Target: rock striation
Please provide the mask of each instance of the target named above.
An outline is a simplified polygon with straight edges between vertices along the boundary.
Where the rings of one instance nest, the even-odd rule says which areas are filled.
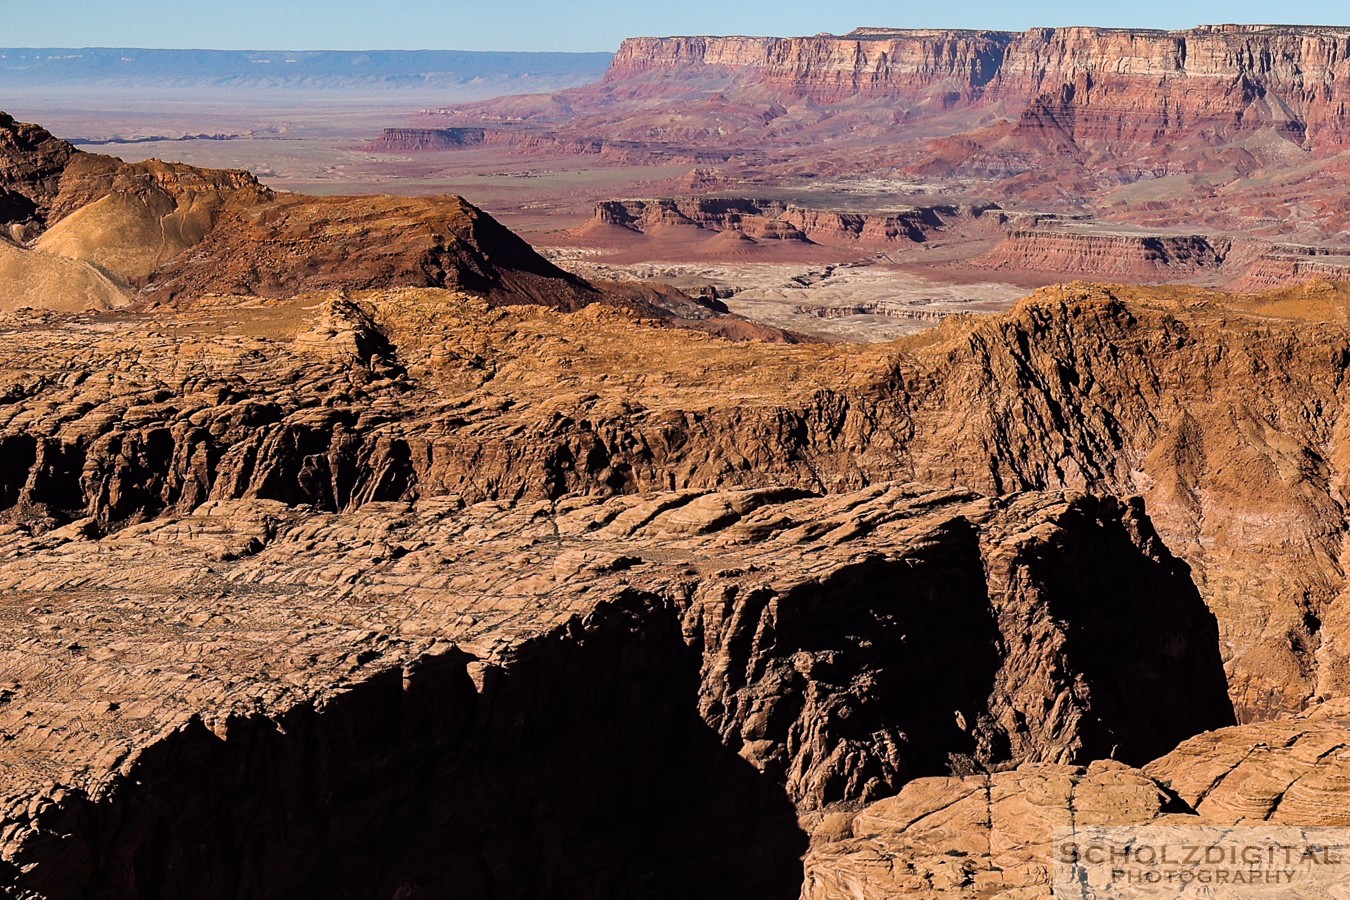
[[[1050,896],[1053,830],[1078,825],[1204,827],[1217,837],[1233,826],[1347,827],[1350,818],[1337,798],[1350,774],[1350,758],[1344,750],[1350,733],[1344,703],[1322,705],[1295,719],[1222,729],[1194,738],[1141,770],[1106,760],[1083,767],[1027,765],[1008,771],[959,777],[916,779],[894,796],[857,809],[840,808],[818,819],[806,860],[802,897],[820,900],[892,897],[909,893],[943,897],[1017,898]]]
[[[607,229],[618,228],[642,234],[662,235],[664,229],[690,227],[718,233],[734,232],[757,241],[796,241],[809,243],[883,245],[896,242],[925,242],[934,232],[978,218],[996,207],[933,206],[902,209],[884,213],[857,213],[816,208],[760,199],[703,196],[647,199],[618,199],[599,202],[590,221],[574,231],[582,237],[606,233]]]
[[[482,129],[462,128],[423,129],[418,128],[386,128],[379,137],[365,146],[366,150],[383,153],[420,152],[456,149],[483,143],[486,135]]]
[[[1169,231],[1198,229],[1302,244],[1339,240],[1348,223],[1339,188],[1346,178],[1350,28],[1247,25],[1168,31],[1091,28],[1040,28],[1022,32],[862,29],[842,36],[632,38],[623,44],[603,82],[552,95],[508,98],[440,110],[424,123],[485,130],[485,143],[533,155],[595,154],[623,164],[685,164],[718,168],[737,194],[767,183],[800,186],[823,177],[844,192],[870,194],[884,210],[897,190],[922,202],[987,203],[1077,213]]]
[[[887,95],[939,109],[981,102],[1004,102],[1024,108],[1020,127],[1062,130],[1076,141],[1150,142],[1185,133],[1227,133],[1271,128],[1297,143],[1321,147],[1341,146],[1350,132],[1344,108],[1350,28],[1270,26],[1208,26],[1177,32],[1089,28],[1043,28],[1022,32],[862,29],[846,35],[796,38],[691,37],[629,39],[622,44],[606,77],[607,82],[704,69],[723,70],[762,87],[831,104],[850,96]]]
[[[892,347],[736,344],[640,324],[628,312],[594,306],[568,316],[531,306],[492,309],[485,301],[432,290],[250,301],[200,300],[165,323],[163,310],[109,324],[16,317],[0,395],[16,398],[0,414],[1,506],[14,521],[45,529],[88,518],[105,530],[222,499],[269,499],[333,510],[410,496],[456,494],[469,500],[772,487],[841,492],[896,478],[967,486],[986,494],[1063,488],[1145,496],[1164,542],[1189,564],[1203,599],[1216,614],[1234,702],[1244,721],[1280,714],[1342,690],[1341,461],[1342,368],[1350,357],[1345,290],[1325,285],[1244,299],[1192,289],[1071,287],[1043,290],[1006,316],[980,320],[949,316],[937,329]]]
[[[1193,234],[1164,234],[1117,229],[1106,226],[1068,226],[1053,228],[1011,228],[1003,241],[988,253],[971,261],[970,265],[997,270],[1069,273],[1095,278],[1169,281],[1215,273],[1222,269],[1232,241]]]
[[[1350,298],[1331,284],[1243,297],[1196,290],[1072,286],[1043,290],[1003,317],[950,319],[924,334],[879,347],[727,343],[595,303],[572,313],[431,289],[223,298],[107,316],[9,313],[0,387],[0,582],[11,606],[1,710],[5,877],[40,896],[246,893],[333,878],[378,895],[457,888],[472,896],[538,896],[540,892],[681,895],[710,879],[758,896],[883,896],[922,882],[1036,888],[1038,840],[1072,810],[1127,816],[1214,815],[1247,802],[1182,780],[1280,718],[1344,689],[1342,373],[1350,357]],[[1323,737],[1302,746],[1278,736],[1253,738],[1288,750],[1315,797]],[[884,852],[915,866],[877,868]]]
[[[666,327],[685,303],[730,333],[715,307],[638,284],[624,293],[558,271],[498,223],[459,198],[315,198],[275,195],[244,175],[71,154],[48,201],[39,165],[22,177],[33,203],[3,246],[16,267],[59,264],[106,279],[116,312],[13,303],[0,316],[0,649],[0,891],[22,897],[459,896],[474,898],[688,896],[696,892],[742,897],[1044,896],[1049,830],[1068,823],[1347,824],[1335,798],[1345,789],[1350,621],[1345,576],[1350,288],[1323,282],[1255,294],[1075,284],[1040,290],[1003,316],[947,316],[937,328],[887,345],[767,344]],[[611,203],[600,210],[605,228],[709,230],[728,242],[841,229],[864,241],[868,223],[755,200]],[[1081,255],[1214,268],[1215,244],[1087,232]],[[921,208],[871,230],[933,227],[965,215],[964,207]],[[61,156],[37,130],[14,125],[19,138]]]
[[[806,842],[796,817],[829,802],[884,797],[915,776],[947,772],[955,760],[1085,759],[1112,751],[1147,758],[1200,730],[1232,722],[1210,618],[1181,567],[1158,544],[1137,507],[1082,495],[1026,495],[999,501],[918,486],[880,485],[859,494],[822,498],[778,490],[475,504],[434,496],[326,514],[271,501],[214,502],[100,538],[78,526],[33,537],[11,528],[0,544],[0,575],[16,625],[5,662],[3,844],[9,888],[37,896],[174,894],[211,897],[329,885],[388,897],[411,890],[488,898],[590,893],[680,897],[707,878],[764,896],[795,896]],[[1150,685],[1106,661],[1130,643]],[[1108,574],[1122,568],[1141,580],[1132,594]],[[1031,645],[1002,630],[1037,621]]]

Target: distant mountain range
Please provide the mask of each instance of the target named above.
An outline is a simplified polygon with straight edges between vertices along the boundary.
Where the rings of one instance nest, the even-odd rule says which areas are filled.
[[[481,83],[514,84],[519,88],[546,91],[598,81],[614,57],[611,53],[491,52],[461,51],[304,51],[258,50],[237,51],[116,48],[0,48],[0,88],[100,85],[126,87],[273,89],[424,88]]]

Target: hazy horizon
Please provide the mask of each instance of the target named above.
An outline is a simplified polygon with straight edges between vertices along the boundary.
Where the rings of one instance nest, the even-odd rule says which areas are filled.
[[[682,35],[777,35],[844,34],[858,27],[938,28],[1022,31],[1032,28],[1077,26],[1174,30],[1223,23],[1350,26],[1350,10],[1343,4],[1317,1],[1283,4],[1273,16],[1269,3],[1245,0],[1229,3],[1217,14],[1211,4],[1146,0],[1129,4],[1102,4],[1088,10],[1069,0],[1037,0],[1013,7],[988,0],[905,9],[877,0],[823,4],[789,0],[769,6],[692,0],[668,7],[638,7],[615,0],[595,0],[584,5],[532,0],[508,0],[484,7],[459,6],[450,18],[444,5],[430,0],[393,0],[377,9],[354,0],[331,0],[283,5],[265,0],[239,0],[228,9],[218,6],[185,7],[167,0],[133,0],[114,6],[91,0],[74,0],[68,4],[27,5],[7,11],[7,42],[20,49],[139,49],[205,51],[415,51],[612,53],[624,37]]]

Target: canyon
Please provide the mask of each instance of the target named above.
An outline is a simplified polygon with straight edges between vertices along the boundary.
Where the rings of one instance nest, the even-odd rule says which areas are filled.
[[[473,166],[469,145],[435,135],[464,134],[502,160],[634,173],[651,168],[646,193],[548,197],[576,222],[561,241],[520,211],[528,239],[609,252],[613,265],[704,262],[735,257],[842,263],[883,254],[932,280],[951,281],[950,266],[1010,274],[996,276],[1026,287],[1079,277],[1248,289],[1344,276],[1349,209],[1344,199],[1348,28],[1234,25],[1171,31],[1047,27],[1023,32],[861,29],[840,36],[632,38],[622,44],[602,81],[570,90],[430,108],[367,147],[454,176]],[[622,244],[607,223],[638,231],[675,224],[680,216],[730,237],[714,242],[679,240]],[[901,245],[933,242],[935,229],[945,249],[937,255]],[[923,210],[943,221],[916,221],[904,210]],[[741,222],[712,224],[734,210]],[[960,226],[942,210],[964,210]]]
[[[680,895],[707,881],[766,896],[832,896],[828,884],[863,884],[876,897],[903,887],[865,865],[877,840],[941,874],[949,845],[869,824],[891,806],[995,781],[1014,808],[1022,791],[1053,820],[1095,790],[1102,821],[1136,822],[1152,811],[1223,822],[1218,810],[1179,791],[1168,752],[1238,760],[1294,716],[1327,716],[1343,691],[1342,444],[1350,291],[1327,285],[1253,295],[1080,285],[1041,290],[1004,317],[957,319],[891,345],[734,343],[601,302],[572,311],[506,304],[440,287],[313,292],[292,298],[218,297],[111,313],[20,310],[5,315],[1,580],[12,597],[3,708],[7,879],[38,896],[251,893],[261,884],[353,884],[380,896],[453,884],[473,896]],[[999,883],[1048,884],[1034,841],[1043,820],[992,825],[1029,835]],[[1261,816],[1254,785],[1236,780],[1231,803]],[[1268,373],[1270,394],[1253,406],[1251,371]],[[528,816],[524,796],[547,797],[547,812]]]
[[[435,107],[351,140],[350,151],[420,172],[427,191],[301,193],[243,169],[105,156],[0,113],[0,618],[0,893],[27,898],[338,896],[507,898],[754,897],[815,900],[1050,897],[1057,877],[1052,835],[1060,828],[1344,828],[1349,739],[1350,263],[1342,185],[1350,29],[1215,25],[1179,32],[1070,28],[1023,32],[866,30],[807,38],[637,38],[625,41],[599,83]]]

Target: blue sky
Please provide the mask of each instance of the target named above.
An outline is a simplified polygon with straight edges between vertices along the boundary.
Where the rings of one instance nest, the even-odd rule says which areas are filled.
[[[1128,3],[1089,3],[1054,0],[889,2],[834,0],[775,0],[769,3],[732,0],[594,0],[585,3],[560,0],[480,0],[476,3],[423,0],[232,0],[228,3],[192,3],[179,0],[10,0],[3,3],[4,43],[9,46],[114,46],[241,49],[404,49],[613,50],[624,36],[683,34],[759,34],[792,35],[847,31],[860,24],[905,27],[977,27],[1018,30],[1034,26],[1090,25],[1175,28],[1219,22],[1266,22],[1350,25],[1350,5],[1343,0],[1278,3],[1237,0],[1220,4],[1180,0],[1140,0]]]

